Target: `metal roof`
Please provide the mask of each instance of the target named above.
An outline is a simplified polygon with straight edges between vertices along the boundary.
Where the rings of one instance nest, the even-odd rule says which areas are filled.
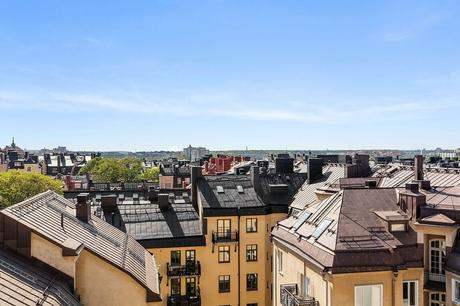
[[[158,274],[154,257],[147,251],[131,236],[110,225],[93,214],[88,224],[75,217],[75,204],[50,190],[0,211],[5,215],[24,225],[49,240],[59,245],[68,247],[69,243],[77,249],[83,247],[130,275],[141,284],[153,293],[159,293]],[[63,226],[61,226],[61,215],[63,219]]]
[[[77,298],[71,292],[71,288],[67,284],[64,279],[54,271],[43,266],[37,265],[27,258],[18,256],[6,250],[0,249],[0,305],[42,305],[46,306],[53,305],[65,305],[74,306],[81,305]]]

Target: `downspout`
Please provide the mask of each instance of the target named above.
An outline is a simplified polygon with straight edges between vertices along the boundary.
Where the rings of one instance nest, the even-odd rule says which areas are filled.
[[[330,302],[329,301],[329,283],[326,268],[322,273],[323,280],[325,281],[325,294],[326,302],[326,306],[329,306]]]
[[[396,305],[395,296],[396,281],[398,276],[398,271],[396,267],[393,268],[392,277],[392,306],[394,306]]]
[[[241,289],[240,272],[241,268],[240,267],[240,208],[239,206],[237,210],[238,220],[238,240],[237,244],[238,250],[238,288],[238,301],[237,305],[240,306],[240,295]]]

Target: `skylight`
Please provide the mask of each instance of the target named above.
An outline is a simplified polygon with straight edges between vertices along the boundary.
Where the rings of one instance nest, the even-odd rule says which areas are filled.
[[[239,193],[244,193],[244,190],[242,186],[240,185],[235,186],[237,187],[238,194]]]
[[[293,225],[293,229],[296,230],[310,217],[312,213],[308,212],[309,211],[304,211],[299,217]]]
[[[224,193],[224,189],[222,185],[221,187],[220,185],[216,187],[218,193],[220,194]]]
[[[329,226],[333,221],[334,220],[324,219],[315,230],[312,235],[312,237],[316,238],[316,239],[320,237],[323,233]]]

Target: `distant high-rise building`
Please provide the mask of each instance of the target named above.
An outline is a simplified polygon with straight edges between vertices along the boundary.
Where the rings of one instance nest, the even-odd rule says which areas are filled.
[[[189,147],[183,149],[183,151],[187,159],[191,161],[197,161],[201,159],[204,156],[208,154],[209,154],[209,150],[203,147],[192,147],[190,144]]]

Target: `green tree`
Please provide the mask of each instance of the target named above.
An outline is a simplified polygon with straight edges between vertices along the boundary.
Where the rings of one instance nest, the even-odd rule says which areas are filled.
[[[90,174],[94,182],[117,182],[121,180],[128,182],[134,182],[142,179],[143,169],[142,161],[137,158],[126,157],[121,159],[113,158],[97,158],[93,159],[79,171],[79,174]]]
[[[60,194],[63,194],[63,185],[61,181],[41,174],[15,171],[7,171],[9,172],[0,173],[0,209],[20,202],[28,198],[48,190],[52,190]]]
[[[160,171],[159,167],[154,167],[147,169],[141,174],[140,179],[152,182],[157,182],[159,181],[159,177]]]

